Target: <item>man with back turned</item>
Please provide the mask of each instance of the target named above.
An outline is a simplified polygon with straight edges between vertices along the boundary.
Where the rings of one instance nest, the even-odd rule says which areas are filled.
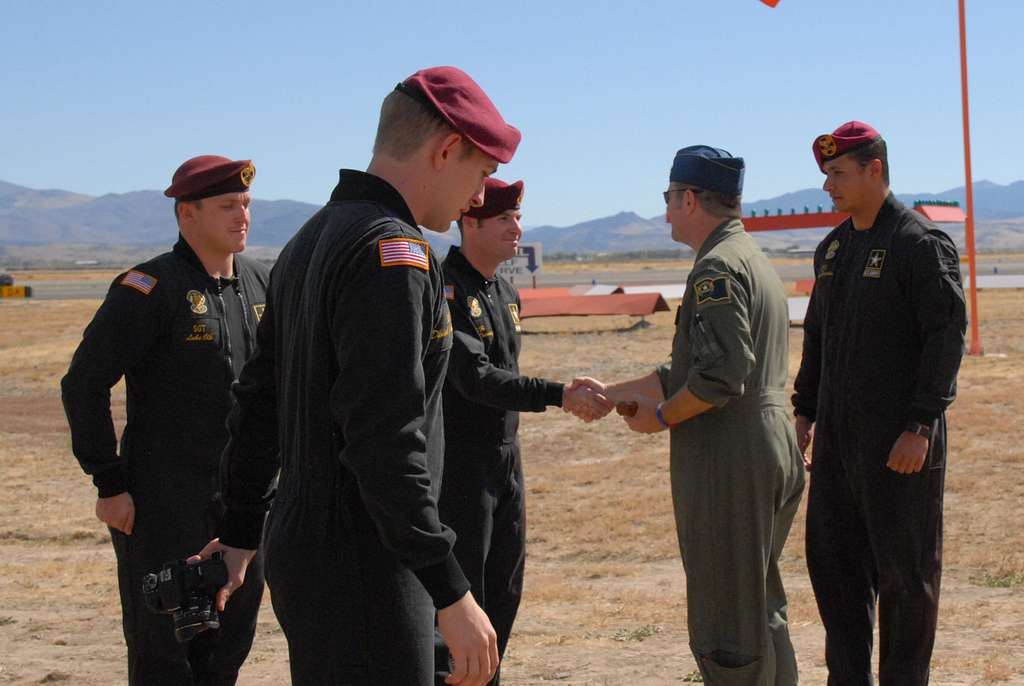
[[[434,619],[453,653],[451,683],[481,685],[496,671],[498,660],[494,629],[469,592],[470,586],[452,552],[455,535],[439,518],[437,504],[445,452],[440,398],[453,337],[439,264],[418,226],[443,232],[465,210],[482,203],[485,179],[514,155],[521,133],[505,122],[483,90],[465,73],[449,66],[417,71],[385,97],[372,159],[366,172],[343,169],[329,203],[313,216],[286,246],[273,270],[266,311],[258,331],[259,353],[244,370],[236,390],[237,406],[229,420],[231,439],[223,464],[227,512],[219,536],[201,554],[223,549],[233,578],[220,594],[221,603],[232,592],[260,540],[267,487],[281,468],[263,543],[274,608],[288,641],[292,679],[296,684],[432,684]]]

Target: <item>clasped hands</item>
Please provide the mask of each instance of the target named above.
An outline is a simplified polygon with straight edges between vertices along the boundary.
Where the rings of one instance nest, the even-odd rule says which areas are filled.
[[[586,423],[603,418],[618,407],[618,411],[631,430],[642,433],[653,433],[665,429],[658,420],[655,413],[657,401],[638,393],[619,390],[590,377],[576,377],[563,391],[563,411],[572,413]]]

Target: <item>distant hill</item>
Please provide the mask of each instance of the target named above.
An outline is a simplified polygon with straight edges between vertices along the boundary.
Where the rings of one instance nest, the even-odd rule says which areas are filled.
[[[565,227],[541,226],[529,229],[525,235],[524,241],[543,243],[544,254],[597,252],[604,253],[679,249],[679,245],[672,241],[663,215],[645,218],[631,212],[621,212],[614,215]],[[979,251],[1024,250],[1024,180],[1005,186],[986,181],[974,183],[974,196],[976,220],[976,246]],[[787,215],[791,209],[798,213],[832,209],[828,194],[819,189],[805,189],[768,199],[743,204],[743,216],[781,210]],[[828,229],[761,232],[753,234],[763,249],[776,251],[812,249],[826,233]],[[910,207],[916,200],[937,200],[956,201],[966,207],[965,186],[938,193],[898,194],[898,198]],[[963,225],[946,225],[945,230],[962,246],[964,238]]]
[[[102,244],[166,244],[176,234],[171,201],[159,191],[139,191],[95,197],[58,190],[33,190],[0,181],[0,244],[33,245],[57,243]],[[251,242],[255,245],[281,246],[319,207],[315,205],[288,200],[265,201],[253,200],[252,210],[258,221],[253,227]]]
[[[173,240],[175,229],[170,201],[158,191],[139,191],[95,197],[58,189],[38,190],[0,181],[0,260],[16,259],[19,247],[64,246],[59,254],[95,259],[95,253],[104,254],[105,246],[127,249],[133,246],[167,246]],[[545,256],[562,253],[605,253],[677,249],[681,246],[672,242],[662,215],[646,218],[629,210],[565,227],[541,226],[527,230],[525,241],[543,243]],[[1024,180],[1004,186],[982,180],[975,184],[975,204],[978,223],[977,242],[980,250],[1024,250]],[[317,205],[288,200],[258,200],[253,201],[254,224],[249,244],[269,248],[281,247],[317,209]],[[744,205],[744,214],[782,209],[787,214],[791,208],[799,212],[830,206],[827,195],[819,189],[806,189]],[[774,250],[805,249],[814,246],[824,232],[803,230],[755,234],[763,247]],[[942,192],[899,195],[908,205],[915,200],[954,200],[966,204],[963,186]],[[428,232],[428,238],[441,255],[458,237],[454,229],[447,235]],[[956,225],[948,227],[952,235],[962,241],[963,228]]]

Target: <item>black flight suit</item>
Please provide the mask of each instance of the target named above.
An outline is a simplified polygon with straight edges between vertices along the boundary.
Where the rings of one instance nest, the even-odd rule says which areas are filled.
[[[220,539],[229,546],[257,548],[268,487],[280,467],[279,481],[267,521],[263,547],[274,609],[288,640],[292,681],[296,684],[362,684],[429,685],[433,679],[434,610],[458,601],[470,588],[452,552],[455,534],[440,522],[437,507],[444,457],[441,393],[453,337],[439,266],[401,195],[381,178],[345,169],[330,201],[303,226],[283,250],[273,270],[266,311],[258,330],[259,352],[245,367],[235,391],[237,404],[229,420],[231,437],[223,464],[227,512]]]
[[[442,520],[456,531],[455,555],[471,584],[474,597],[489,617],[497,634],[499,653],[503,655],[521,599],[524,569],[526,534],[525,491],[518,438],[519,411],[543,412],[547,406],[562,405],[563,384],[519,375],[518,358],[521,346],[520,301],[516,288],[501,277],[486,279],[472,266],[457,247],[451,247],[444,262],[445,294],[452,312],[454,342],[443,394],[446,445],[444,476],[439,504]],[[500,675],[490,683],[499,684]]]
[[[268,272],[264,265],[236,254],[233,279],[211,278],[189,245],[181,238],[172,250],[117,277],[87,329],[61,385],[74,451],[85,472],[91,475],[101,498],[130,492],[136,509],[133,534],[110,530],[116,555],[131,684],[232,684],[252,644],[263,587],[260,563],[224,612],[221,630],[203,632],[184,646],[174,639],[172,618],[149,611],[141,595],[142,575],[159,570],[163,563],[193,555],[212,538],[224,508],[218,492],[218,462],[227,440],[225,421],[232,403],[229,389],[255,345],[255,330],[264,306]],[[127,421],[122,435],[119,457],[110,408],[110,388],[125,376]]]
[[[890,193],[870,230],[854,230],[851,219],[842,223],[825,238],[815,253],[816,281],[805,320],[803,355],[793,398],[796,413],[815,422],[812,477],[809,493],[806,540],[808,568],[827,636],[826,651],[830,685],[871,684],[872,631],[877,599],[880,615],[880,679],[882,684],[927,684],[936,627],[941,569],[942,508],[946,453],[945,409],[954,399],[956,377],[962,357],[966,315],[957,251],[952,241],[919,213],[906,209]],[[910,421],[929,425],[932,430],[926,464],[917,474],[902,475],[885,467],[890,450]]]

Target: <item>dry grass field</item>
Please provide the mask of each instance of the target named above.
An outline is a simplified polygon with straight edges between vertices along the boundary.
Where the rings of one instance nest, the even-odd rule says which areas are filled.
[[[657,685],[694,682],[695,666],[687,648],[684,577],[677,555],[670,502],[667,436],[634,436],[615,418],[587,426],[560,412],[523,416],[522,439],[529,500],[529,545],[526,596],[504,665],[505,684]],[[72,458],[57,385],[97,301],[81,301],[0,301],[0,466],[0,684],[114,684],[126,681],[113,553],[106,532],[93,517],[94,489]],[[946,497],[945,572],[932,684],[1024,684],[1024,424],[1018,419],[1024,408],[1024,295],[1013,291],[982,292],[983,340],[988,356],[966,358],[960,376],[960,394],[950,413],[951,445]],[[666,357],[672,337],[672,312],[648,318],[654,326],[627,331],[631,321],[624,317],[528,320],[522,367],[530,374],[565,380],[582,371],[611,381],[645,373]],[[801,512],[785,553],[783,568],[789,594],[792,631],[805,684],[824,684],[823,634],[805,571]],[[262,612],[259,632],[240,684],[287,684],[287,650],[268,603]],[[796,371],[801,333],[792,329],[791,370]],[[123,398],[115,391],[115,411],[123,417]]]

